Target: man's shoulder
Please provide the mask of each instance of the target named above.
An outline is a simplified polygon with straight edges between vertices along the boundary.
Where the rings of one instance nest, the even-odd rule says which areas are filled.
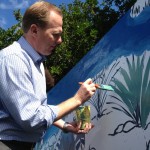
[[[22,49],[21,48],[18,42],[13,42],[12,44],[1,50],[0,51],[0,57],[3,58],[1,57],[6,57],[13,54],[17,54],[21,52],[19,52],[20,50],[18,49]]]
[[[7,62],[12,61],[12,60],[16,62],[21,61],[22,61],[28,64],[29,59],[27,54],[23,54],[26,52],[21,48],[21,45],[16,41],[12,43],[12,44],[5,48],[1,50],[0,51],[0,60],[1,62],[5,61]]]

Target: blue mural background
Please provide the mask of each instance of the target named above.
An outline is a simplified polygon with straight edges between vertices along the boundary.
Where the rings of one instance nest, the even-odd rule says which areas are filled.
[[[36,144],[36,150],[78,150],[82,149],[89,150],[130,150],[150,150],[150,135],[149,126],[150,118],[149,114],[150,110],[150,38],[150,0],[138,0],[135,4],[119,21],[95,46],[52,90],[48,94],[48,104],[57,104],[73,96],[79,87],[78,82],[86,80],[88,78],[92,78],[95,83],[111,84],[115,90],[115,92],[98,90],[92,98],[85,105],[91,105],[91,121],[95,124],[95,128],[87,135],[81,135],[65,134],[55,127],[49,128],[42,141]],[[74,118],[74,113],[67,115],[64,119],[71,122]]]

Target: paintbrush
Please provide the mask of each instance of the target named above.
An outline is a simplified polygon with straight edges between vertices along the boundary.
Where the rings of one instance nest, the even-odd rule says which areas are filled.
[[[99,85],[100,84],[95,84],[95,87],[102,90],[114,91],[115,90],[111,87],[113,86],[101,84]],[[79,82],[80,85],[84,84],[82,83],[84,82]]]

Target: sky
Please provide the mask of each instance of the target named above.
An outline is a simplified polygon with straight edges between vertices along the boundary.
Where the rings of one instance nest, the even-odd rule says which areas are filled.
[[[0,0],[0,27],[6,30],[12,26],[13,25],[17,23],[13,14],[13,11],[16,10],[20,9],[21,11],[22,16],[23,14],[27,7],[28,7],[32,4],[38,0]],[[62,4],[62,3],[67,4],[69,4],[73,2],[75,0],[46,0],[49,2],[58,6]]]

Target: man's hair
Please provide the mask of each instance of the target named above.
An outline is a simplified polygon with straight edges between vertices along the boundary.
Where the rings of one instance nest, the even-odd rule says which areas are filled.
[[[64,16],[62,15],[62,11],[59,8],[54,5],[44,1],[38,1],[40,2],[36,2],[27,9],[23,17],[22,24],[22,28],[25,34],[26,33],[27,33],[30,28],[30,27],[32,24],[36,24],[38,26],[42,28],[46,28],[50,23],[49,18],[50,12],[52,11],[60,15],[60,16]]]

